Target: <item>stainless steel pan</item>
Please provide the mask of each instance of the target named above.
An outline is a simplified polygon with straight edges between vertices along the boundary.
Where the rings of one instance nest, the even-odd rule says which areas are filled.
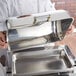
[[[73,60],[72,57],[70,57],[71,56],[64,51],[67,51],[63,48],[61,48],[59,49],[58,47],[54,49],[52,49],[48,47],[43,50],[39,49],[44,47],[37,47],[35,49],[35,51],[33,50],[34,48],[26,49],[29,51],[25,52],[15,52],[12,57],[14,58],[12,58],[13,60],[13,64],[12,62],[13,68],[12,66],[13,70],[13,73],[12,71],[13,76],[15,75],[20,76],[27,76],[38,75],[42,75],[56,73],[64,73],[73,72],[73,65],[74,67],[73,62],[74,61],[69,61],[72,60]],[[28,50],[32,49],[31,50],[31,51]],[[69,60],[69,56],[70,58],[70,60]],[[37,48],[37,51],[36,49]]]

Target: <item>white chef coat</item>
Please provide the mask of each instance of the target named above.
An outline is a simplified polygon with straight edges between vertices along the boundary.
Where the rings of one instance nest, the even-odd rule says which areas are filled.
[[[51,11],[55,10],[54,5],[54,4],[49,1],[51,0],[0,0],[0,31],[2,31],[6,30],[6,19],[9,17],[17,16],[24,15],[32,14],[37,13],[49,11]]]
[[[6,76],[6,73],[4,68],[1,64],[0,62],[0,76]]]

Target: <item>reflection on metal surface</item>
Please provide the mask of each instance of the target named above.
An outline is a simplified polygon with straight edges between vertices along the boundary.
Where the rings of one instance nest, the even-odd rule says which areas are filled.
[[[32,50],[30,51],[29,52],[30,49],[27,50],[29,51],[25,52],[15,52],[13,55],[13,75],[26,75],[24,76],[31,75],[43,75],[52,73],[65,72],[72,72],[73,70],[73,66],[72,68],[73,65],[69,59],[69,55],[68,57],[66,52],[65,54],[65,49],[63,48],[59,50],[58,48],[52,49],[49,47],[46,48],[46,46],[44,50],[39,50],[38,48],[37,46],[38,51],[37,49],[37,51],[32,51],[34,50],[31,48]],[[64,54],[62,54],[63,51]],[[36,50],[36,47],[35,49]]]

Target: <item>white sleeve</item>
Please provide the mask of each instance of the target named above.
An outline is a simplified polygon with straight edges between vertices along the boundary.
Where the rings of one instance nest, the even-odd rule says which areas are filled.
[[[8,11],[7,4],[6,0],[0,0],[0,31],[2,31],[6,30],[6,19],[8,16]]]
[[[0,76],[6,76],[6,72],[4,68],[0,62]]]
[[[56,9],[55,8],[55,4],[50,1],[52,0],[46,0],[45,9],[45,11],[55,11]]]

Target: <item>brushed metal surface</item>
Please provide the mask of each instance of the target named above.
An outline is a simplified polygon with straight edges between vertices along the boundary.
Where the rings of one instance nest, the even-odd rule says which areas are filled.
[[[13,65],[13,69],[12,67],[13,71],[13,75],[22,75],[26,76],[33,75],[38,75],[51,74],[49,73],[53,74],[51,73],[66,72],[72,72],[73,70],[72,65],[70,61],[65,53],[63,54],[60,52],[64,52],[64,49],[58,50],[58,48],[53,50],[53,49],[48,48],[47,52],[46,50],[42,50],[38,51],[39,50],[35,51],[23,52],[15,52],[13,55],[13,63],[12,61]]]

